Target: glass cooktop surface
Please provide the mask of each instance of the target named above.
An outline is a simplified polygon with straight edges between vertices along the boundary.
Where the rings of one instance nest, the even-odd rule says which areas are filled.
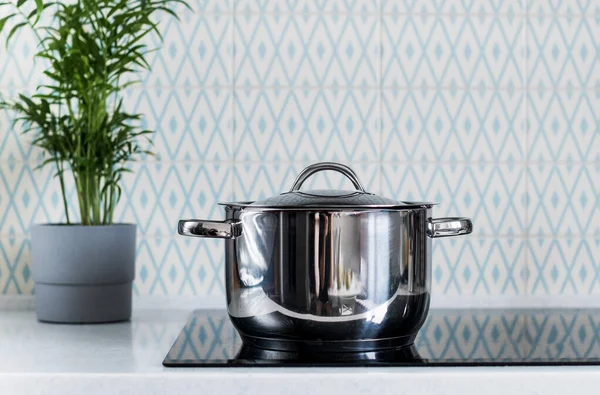
[[[519,365],[600,365],[600,310],[575,310],[571,309],[555,310],[519,310],[501,309],[479,310],[438,310],[432,309],[413,346],[395,350],[357,353],[336,353],[314,356],[288,352],[271,351],[244,346],[225,311],[198,310],[192,313],[187,323],[165,358],[163,364],[168,367],[316,366],[496,366]]]

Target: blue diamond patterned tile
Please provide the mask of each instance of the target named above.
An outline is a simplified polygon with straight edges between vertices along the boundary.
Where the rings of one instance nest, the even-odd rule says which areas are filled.
[[[19,123],[13,126],[13,121],[15,117],[14,113],[4,110],[0,110],[0,161],[5,162],[34,161],[40,159],[41,150],[31,145],[33,137],[31,134],[27,135],[22,134],[23,126]],[[31,94],[31,88],[0,89],[0,97],[6,100],[14,98],[18,92],[25,94]],[[0,75],[0,81],[4,78]]]
[[[294,0],[290,1],[270,0],[235,0],[235,9],[237,13],[262,12],[272,12],[276,13],[281,12],[310,13],[316,12],[320,13],[324,12],[337,13],[375,13],[379,11],[380,0],[346,0],[338,1],[316,0]]]
[[[3,45],[0,49],[0,88],[14,88],[35,87],[42,83],[47,82],[47,78],[42,74],[46,68],[47,62],[40,60],[32,61],[34,55],[37,51],[37,40],[34,33],[31,29],[27,28],[20,29],[11,39],[9,48],[5,46],[7,36],[14,25],[20,21],[15,18],[11,18],[7,23],[0,35],[0,41]],[[5,6],[1,12],[8,12]]]
[[[267,162],[265,163],[250,163],[240,164],[235,168],[234,185],[235,199],[240,201],[261,200],[290,190],[296,177],[303,168],[311,163],[287,163]],[[353,185],[343,176],[335,172],[322,171],[312,176],[303,185],[302,189],[335,189],[354,190]],[[380,180],[380,168],[379,164],[359,163],[348,163],[357,174],[367,192],[379,194],[380,190],[379,186]]]
[[[590,92],[554,91],[544,90],[534,91],[528,94],[529,145],[528,156],[531,161],[540,162],[555,162],[559,161],[576,162],[595,161],[600,163],[600,120],[597,114],[598,98]]]
[[[217,161],[230,159],[232,155],[233,132],[232,95],[230,91],[222,89],[151,89],[131,90],[125,93],[125,103],[127,110],[143,114],[145,118],[142,125],[146,128],[157,131],[153,137],[154,146],[153,150],[160,161]]]
[[[384,15],[383,20],[382,45],[383,51],[382,78],[384,86],[444,87],[450,89],[465,87],[475,87],[479,89],[495,89],[501,87],[511,91],[523,85],[525,67],[523,54],[524,34],[523,22],[521,18],[480,15],[466,16],[401,15],[397,17]]]
[[[584,15],[598,15],[600,12],[600,3],[596,0],[579,0],[575,1],[561,0],[525,0],[528,13],[533,17],[537,17],[541,15],[570,17]]]
[[[526,293],[526,283],[522,270],[525,260],[525,244],[522,239],[502,238],[479,238],[475,236],[467,236],[448,239],[433,240],[432,275],[432,291],[433,297],[444,295],[522,295]],[[438,212],[434,211],[434,217],[440,216]]]
[[[225,86],[231,83],[233,46],[232,27],[233,18],[229,15],[223,15],[219,13],[197,14],[187,12],[181,15],[180,21],[170,18],[161,23],[161,32],[163,39],[162,48],[149,56],[148,61],[152,68],[152,72],[141,75],[145,86],[175,86],[188,89],[200,86]],[[158,37],[152,37],[147,40],[150,47],[156,48],[161,45]]]
[[[61,221],[64,217],[62,200],[52,198],[53,192],[59,192],[59,180],[53,177],[53,168],[47,166],[39,170],[34,170],[38,163],[29,164],[22,162],[9,163],[0,164],[0,235],[15,235],[22,236],[29,232],[30,226],[35,223],[44,223]],[[66,186],[70,191],[70,183]]]
[[[222,213],[217,203],[221,201],[229,201],[232,197],[232,166],[227,163],[204,163],[192,162],[172,164],[151,163],[139,164],[134,165],[132,173],[128,173],[124,178],[123,197],[116,210],[115,217],[119,222],[132,222],[137,223],[139,232],[145,235],[156,236],[171,236],[176,234],[178,220],[185,218],[220,218]]]
[[[263,160],[286,161],[332,160],[345,161],[355,161],[378,160],[380,151],[380,129],[379,110],[380,96],[376,90],[338,89],[334,90],[324,89],[284,90],[274,89],[253,89],[236,92],[235,103],[236,124],[234,157],[239,161],[258,161]]]
[[[232,12],[235,0],[188,0],[188,4],[192,9],[194,13],[217,13]],[[179,5],[178,8],[182,8]]]
[[[600,213],[597,205],[600,200],[600,168],[578,164],[568,165],[534,164],[529,167],[528,173],[529,181],[529,206],[528,213],[529,231],[532,236],[550,235],[551,237],[560,236],[577,236],[600,237]]]
[[[511,162],[523,160],[525,156],[525,112],[523,108],[523,96],[522,92],[463,90],[441,90],[395,89],[384,90],[382,115],[383,129],[383,160],[400,161],[502,161]]]
[[[226,163],[216,163],[207,165],[199,170],[191,181],[189,192],[186,198],[189,202],[190,207],[193,212],[193,216],[197,218],[200,216],[208,219],[215,218],[222,219],[223,208],[216,203],[230,201],[233,199],[234,175],[234,170],[232,166]]]
[[[31,294],[33,290],[33,281],[30,266],[30,244],[29,240],[23,237],[0,237],[0,294]]]
[[[534,295],[548,294],[553,295],[565,295],[569,294],[584,295],[600,293],[600,240],[596,239],[566,238],[536,238],[532,237],[529,241],[528,250],[528,270],[529,274],[528,283],[529,292]]]
[[[0,127],[2,131],[0,134],[0,161],[7,162],[12,162],[26,160],[29,155],[30,147],[30,139],[20,133],[21,131],[19,126],[13,127],[12,122],[13,116],[6,110],[0,110]]]
[[[136,278],[134,284],[135,293],[141,295],[190,295],[224,297],[224,246],[222,240],[189,238],[180,236],[152,238],[142,238],[138,240],[136,264]]]
[[[236,201],[255,201],[277,195],[290,189],[296,176],[303,167],[300,165],[293,165],[285,163],[267,163],[262,164],[256,163],[247,163],[236,166],[234,173],[234,197]]]
[[[308,14],[303,16],[291,15],[249,14],[235,19],[235,35],[236,51],[234,68],[236,85],[263,86],[378,86],[380,81],[380,70],[379,19],[375,16],[342,15],[338,16]]]
[[[566,88],[589,88],[600,84],[600,60],[597,55],[597,48],[599,44],[597,32],[600,27],[600,19],[592,17],[564,17],[536,16],[535,11],[533,16],[528,19],[528,37],[527,41],[528,55],[528,85],[535,90],[540,90],[559,87]],[[580,2],[585,5],[590,2]],[[563,4],[570,4],[564,0]]]
[[[524,198],[525,192],[525,172],[521,167],[509,165],[495,165],[485,164],[468,166],[463,164],[390,164],[384,163],[382,177],[382,191],[384,195],[401,200],[432,201],[440,203],[434,210],[435,216],[463,216],[472,217],[474,222],[474,234],[479,236],[502,235],[514,236],[523,235],[525,214]]]
[[[431,14],[446,14],[452,16],[456,16],[462,14],[499,14],[514,15],[522,12],[524,7],[523,2],[526,0],[476,0],[472,1],[454,0],[440,0],[428,1],[410,0],[406,1],[390,0],[382,0],[382,9],[384,13],[393,15],[404,14],[426,15]]]
[[[369,191],[398,199],[439,201],[434,216],[457,215],[474,217],[474,236],[434,241],[433,295],[596,294],[599,282],[600,214],[599,123],[596,108],[600,93],[600,60],[597,55],[600,1],[493,0],[407,1],[383,0],[258,0],[191,0],[192,12],[176,6],[181,22],[160,14],[158,27],[165,38],[163,48],[149,57],[153,72],[138,76],[144,83],[124,93],[126,109],[144,114],[141,125],[154,131],[156,158],[143,157],[126,176],[116,221],[137,222],[139,234],[136,289],[137,294],[223,296],[223,245],[219,242],[175,237],[176,220],[184,217],[223,218],[217,201],[259,199],[288,190],[298,171],[316,160],[338,160],[354,167]],[[32,293],[28,232],[32,222],[65,222],[58,180],[52,178],[52,169],[32,170],[44,158],[19,128],[10,126],[11,114],[0,113],[0,293]],[[36,40],[26,28],[17,34],[10,49],[0,49],[0,91],[5,98],[30,90],[43,80],[44,62],[31,62]],[[526,346],[549,355],[584,353],[597,340],[595,327],[568,317],[551,324],[535,316]],[[451,346],[430,352],[463,355],[514,353],[500,335],[491,349],[483,349],[478,339],[481,332],[520,333],[517,329],[475,317],[431,327],[433,337]],[[306,188],[353,188],[341,175],[322,173],[308,179]],[[568,345],[556,338],[558,324],[576,334]],[[77,199],[72,181],[67,177],[68,202],[76,208]],[[213,333],[204,323],[198,331],[208,345]],[[145,41],[153,47],[159,44],[156,36]],[[71,219],[77,222],[78,214],[71,209]]]

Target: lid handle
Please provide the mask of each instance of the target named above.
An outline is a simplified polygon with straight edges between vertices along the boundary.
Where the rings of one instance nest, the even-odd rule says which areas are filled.
[[[291,192],[300,190],[303,183],[312,175],[318,172],[326,170],[330,170],[338,172],[346,176],[352,183],[356,189],[362,192],[366,192],[355,172],[349,167],[343,164],[332,162],[320,162],[308,166],[299,173],[290,191]]]

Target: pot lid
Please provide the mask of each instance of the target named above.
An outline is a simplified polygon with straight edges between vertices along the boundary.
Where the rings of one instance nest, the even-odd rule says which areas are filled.
[[[289,191],[263,200],[250,203],[249,207],[281,209],[326,208],[413,208],[435,205],[434,203],[426,202],[403,202],[383,197],[367,192],[354,171],[348,166],[333,162],[319,162],[311,165],[302,170]],[[346,176],[352,183],[357,190],[352,191],[344,190],[300,190],[301,186],[311,175],[324,170],[336,171]]]

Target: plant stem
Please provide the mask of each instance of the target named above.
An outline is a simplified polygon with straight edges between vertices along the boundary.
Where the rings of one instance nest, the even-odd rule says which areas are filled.
[[[59,179],[60,185],[63,204],[66,216],[66,220],[67,224],[70,224],[69,210],[68,207],[64,182],[64,179],[63,168],[61,164],[60,166],[58,160],[57,162],[57,166],[59,174]]]
[[[99,181],[100,176],[97,177],[93,176],[93,180],[92,191],[94,198],[93,210],[94,212],[94,224],[97,225],[103,224],[102,223],[100,212],[101,203],[100,188],[100,179]]]
[[[93,209],[94,203],[92,187],[91,177],[88,172],[86,175],[86,184],[85,197],[87,201],[88,211],[89,220],[90,224],[94,224],[95,219],[94,216],[94,211]],[[88,157],[89,159],[89,154]]]
[[[76,183],[77,194],[79,206],[81,225],[87,225],[88,221],[87,220],[85,199],[83,194],[84,189],[82,183],[82,177],[74,175],[75,185]]]
[[[108,214],[108,219],[107,223],[110,224],[114,223],[113,222],[114,205],[115,201],[113,189],[112,185],[110,188],[110,202]]]
[[[115,193],[113,185],[111,185],[109,189],[110,191],[110,195],[109,193],[110,198],[110,202],[108,214],[108,223],[111,224],[113,223],[113,217],[116,201]]]
[[[109,202],[107,194],[107,191],[106,191],[102,193],[101,199],[103,207],[102,216],[102,224],[106,225],[108,217],[107,213],[108,213]]]

